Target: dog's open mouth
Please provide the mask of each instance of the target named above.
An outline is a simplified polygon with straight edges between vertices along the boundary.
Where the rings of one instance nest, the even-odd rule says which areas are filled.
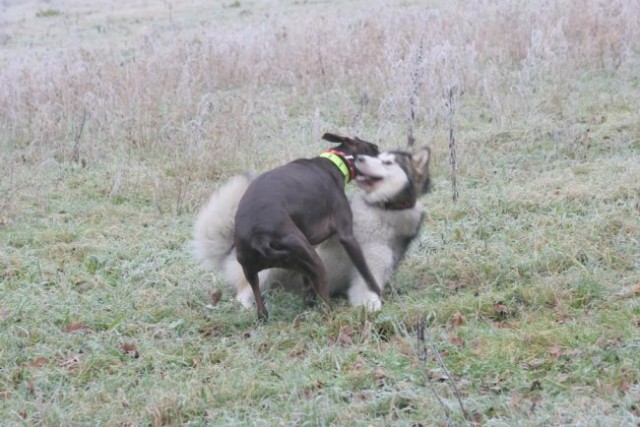
[[[369,188],[373,187],[376,183],[382,180],[383,178],[375,176],[365,174],[358,170],[355,180],[358,185],[363,188]]]

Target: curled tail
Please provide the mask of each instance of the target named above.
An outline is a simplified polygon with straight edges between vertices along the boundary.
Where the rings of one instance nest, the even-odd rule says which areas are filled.
[[[216,270],[223,268],[226,261],[234,252],[234,220],[238,205],[247,188],[255,176],[249,173],[233,177],[212,194],[208,202],[199,213],[194,226],[193,235],[193,244],[195,257],[200,260],[205,267]]]

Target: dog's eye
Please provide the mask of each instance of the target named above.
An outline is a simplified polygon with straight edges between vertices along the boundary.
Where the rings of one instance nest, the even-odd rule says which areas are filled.
[[[383,165],[392,165],[392,161],[388,160],[384,160],[382,161]]]

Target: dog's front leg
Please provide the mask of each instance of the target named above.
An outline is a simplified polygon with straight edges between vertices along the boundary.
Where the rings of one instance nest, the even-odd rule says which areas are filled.
[[[377,283],[384,289],[385,283],[390,276],[393,269],[393,254],[389,247],[385,245],[380,245],[370,246],[369,244],[366,248],[366,255],[367,263]],[[347,295],[351,306],[357,306],[364,305],[370,311],[376,311],[381,309],[382,303],[380,296],[370,290],[363,278],[356,269],[352,269]]]
[[[382,302],[380,297],[376,294],[368,289],[368,288],[362,277],[355,271],[355,277],[351,280],[347,295],[349,302],[352,306],[365,306],[368,311],[379,311],[382,307]]]
[[[339,236],[340,241],[350,258],[352,262],[366,283],[370,291],[374,292],[380,299],[382,298],[381,293],[381,289],[376,281],[369,268],[363,254],[359,244],[353,235],[347,235],[345,236]]]

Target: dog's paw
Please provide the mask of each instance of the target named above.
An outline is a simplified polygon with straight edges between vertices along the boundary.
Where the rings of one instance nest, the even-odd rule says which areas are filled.
[[[364,306],[369,311],[379,311],[382,307],[382,300],[376,293],[368,291],[367,293],[361,294],[357,293],[353,293],[349,295],[349,299],[352,306]]]
[[[242,308],[248,309],[252,308],[254,301],[254,297],[253,292],[251,288],[247,288],[237,293],[239,294],[236,295],[236,300],[244,307]]]
[[[366,301],[364,305],[365,305],[368,311],[379,311],[382,307],[382,301],[380,297],[374,293],[372,293],[371,298]]]

